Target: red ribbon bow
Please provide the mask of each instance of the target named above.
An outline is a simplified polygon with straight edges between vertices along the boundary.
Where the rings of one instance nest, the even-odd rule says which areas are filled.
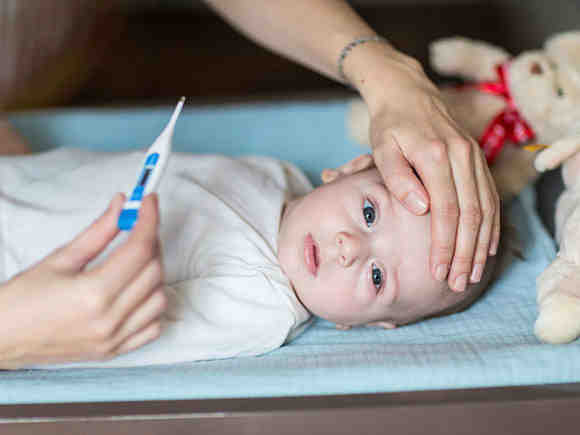
[[[507,82],[507,62],[496,66],[496,71],[498,75],[498,80],[491,82],[483,82],[473,85],[478,89],[484,92],[502,97],[506,100],[507,106],[504,110],[495,116],[483,133],[479,140],[480,147],[483,149],[488,163],[491,165],[501,150],[506,140],[519,144],[526,142],[534,138],[535,134],[532,128],[523,118],[517,109],[510,92]]]

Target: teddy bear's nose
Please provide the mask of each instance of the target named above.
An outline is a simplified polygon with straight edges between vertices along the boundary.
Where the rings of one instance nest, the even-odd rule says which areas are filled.
[[[539,63],[535,62],[531,65],[530,70],[530,72],[533,74],[538,75],[543,73],[543,71],[542,67]]]

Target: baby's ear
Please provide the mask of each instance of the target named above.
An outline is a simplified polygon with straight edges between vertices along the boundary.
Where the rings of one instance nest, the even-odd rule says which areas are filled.
[[[367,327],[376,327],[386,329],[394,329],[396,328],[396,324],[392,322],[384,321],[377,321],[375,322],[371,322],[366,324]]]

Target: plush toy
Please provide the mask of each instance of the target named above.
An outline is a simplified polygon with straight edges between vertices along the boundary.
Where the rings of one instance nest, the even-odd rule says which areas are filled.
[[[543,341],[551,343],[566,343],[574,340],[580,336],[580,152],[580,134],[558,141],[537,156],[535,163],[537,170],[543,170],[553,168],[562,163],[562,176],[566,188],[557,201],[555,218],[556,234],[559,250],[557,257],[537,279],[537,298],[539,315],[535,325],[536,336]],[[580,113],[576,113],[580,119]]]
[[[561,247],[556,261],[538,278],[538,295],[539,315],[535,329],[536,334],[542,341],[554,343],[570,342],[580,336],[580,154],[575,154],[580,148],[580,30],[551,36],[541,50],[524,52],[514,58],[504,50],[486,43],[459,37],[440,39],[430,46],[430,58],[433,69],[442,74],[466,79],[466,85],[441,87],[442,95],[455,117],[480,144],[485,153],[501,197],[505,201],[517,194],[541,172],[563,163],[563,175],[567,189],[557,204],[557,240]],[[368,145],[369,116],[362,100],[356,100],[352,105],[348,120],[351,133],[357,141]],[[543,151],[529,151],[529,144],[550,145]]]

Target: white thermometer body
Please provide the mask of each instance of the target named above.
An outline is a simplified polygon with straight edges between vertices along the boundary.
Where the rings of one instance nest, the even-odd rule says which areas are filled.
[[[171,150],[173,133],[176,121],[182,109],[185,99],[183,96],[178,103],[174,111],[168,124],[147,152],[142,166],[139,172],[136,184],[124,205],[118,220],[118,226],[120,230],[126,231],[130,231],[133,227],[138,218],[138,213],[143,198],[156,189],[160,181],[166,166]]]

